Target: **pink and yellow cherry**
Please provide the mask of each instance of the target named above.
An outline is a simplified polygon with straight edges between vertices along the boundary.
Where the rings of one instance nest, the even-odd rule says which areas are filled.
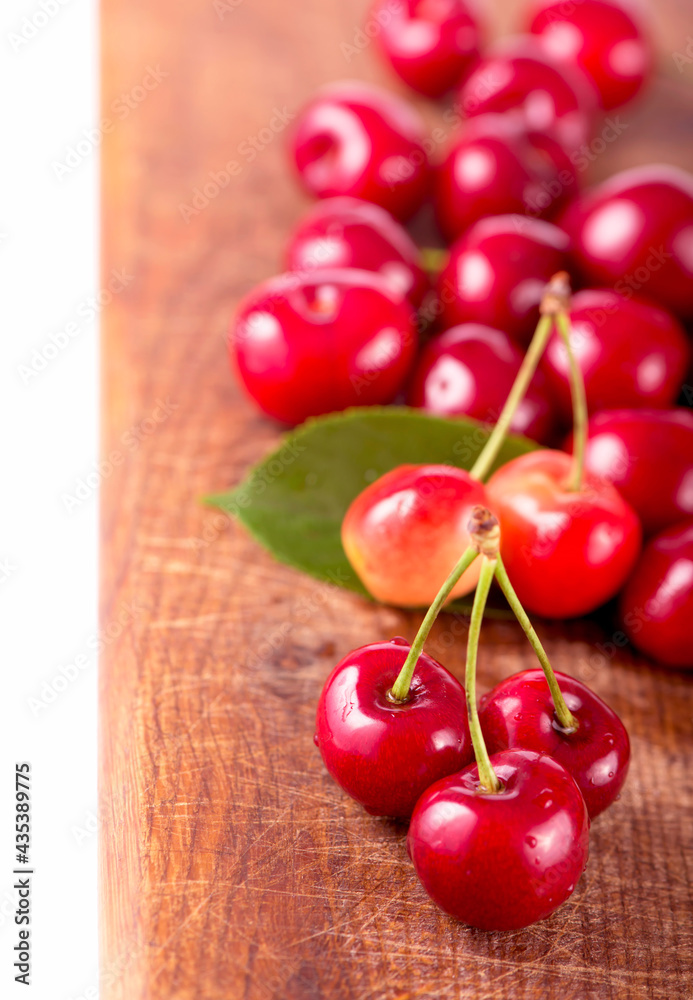
[[[406,101],[380,88],[356,81],[344,81],[323,87],[299,114],[292,134],[291,151],[296,167],[306,189],[319,198],[347,195],[379,204],[400,219],[407,219],[421,206],[429,189],[429,166],[423,143],[425,132],[422,120]]]
[[[635,18],[632,4],[627,5],[615,0],[585,0],[567,5],[561,0],[538,0],[533,4],[530,31],[538,37],[548,54],[554,59],[570,67],[577,65],[585,72],[597,89],[602,107],[608,110],[619,106],[630,100],[640,91],[651,74],[653,62],[653,48],[642,27]]]
[[[666,410],[625,409],[596,413],[590,418],[585,463],[586,470],[612,483],[638,514],[646,534],[651,534],[693,515],[693,412],[681,407]],[[572,435],[567,441],[567,450],[572,450]]]
[[[348,795],[374,815],[408,818],[421,794],[435,781],[466,766],[473,758],[464,690],[458,681],[439,663],[424,653],[419,655],[406,699],[399,703],[392,698],[391,690],[411,648],[403,639],[390,641],[373,643],[352,651],[335,667],[324,685],[317,708],[315,740],[328,771]]]
[[[674,316],[646,300],[631,298],[607,289],[588,289],[577,292],[573,297],[570,311],[572,351],[583,376],[588,412],[626,407],[667,407],[675,402],[689,367],[691,352],[685,332]],[[565,346],[557,332],[553,334],[540,364],[562,417],[569,422],[572,412],[569,362]]]
[[[284,273],[261,284],[242,301],[229,333],[229,356],[248,394],[266,414],[288,424],[297,424],[308,417],[354,406],[391,402],[402,387],[414,360],[417,337],[413,311],[409,302],[376,273],[352,269],[336,269],[307,274]]]
[[[539,306],[547,283],[552,276],[563,269],[569,247],[568,235],[552,224],[518,215],[502,215],[483,219],[473,225],[451,248],[449,259],[439,277],[437,290],[442,309],[442,320],[448,327],[464,323],[477,323],[503,330],[522,345],[527,343],[539,317]]]
[[[651,539],[645,548],[621,595],[620,602],[620,615],[624,630],[635,646],[652,659],[672,667],[693,668],[693,644],[691,640],[691,623],[693,619],[693,517],[669,527]]]
[[[583,474],[581,487],[576,490],[571,487],[574,460],[564,452],[544,450],[523,455],[502,466],[487,483],[489,503],[501,522],[501,551],[508,574],[520,600],[526,609],[547,618],[572,618],[593,611],[618,593],[632,571],[640,551],[641,527],[636,513],[611,484],[590,473]]]
[[[609,286],[628,296],[634,293],[643,294],[660,305],[684,317],[693,316],[693,297],[690,290],[693,279],[693,176],[679,169],[665,165],[652,165],[625,170],[584,193],[566,212],[560,223],[573,239],[574,262],[588,283]]]
[[[546,51],[537,38],[531,35],[521,35],[498,42],[487,51],[463,83],[457,98],[466,116],[471,117],[491,112],[501,113],[518,110],[529,130],[554,136],[567,151],[571,152],[590,140],[597,101],[596,93],[591,83],[579,69],[556,62]]]
[[[427,893],[445,912],[469,925],[486,930],[509,930],[525,927],[550,915],[569,898],[585,868],[588,857],[589,820],[583,796],[573,778],[559,762],[546,755],[523,749],[511,749],[492,755],[489,760],[501,785],[501,791],[489,792],[480,783],[478,765],[472,764],[455,774],[438,781],[422,794],[413,813],[406,844],[415,869]]]
[[[630,745],[627,731],[617,714],[587,686],[580,681],[558,671],[555,675],[568,708],[578,723],[574,731],[566,730],[558,721],[552,696],[542,669],[536,668],[520,672],[501,682],[481,699],[479,709],[481,726],[489,753],[494,754],[512,748],[519,748],[547,754],[562,765],[572,775],[581,791],[591,819],[606,809],[619,795],[626,778],[630,757]]]
[[[522,364],[522,353],[515,343],[502,331],[471,323],[454,327],[433,338],[425,347],[415,369],[409,392],[409,404],[430,413],[445,416],[465,415],[490,424],[497,420]],[[511,431],[542,441],[551,435],[555,421],[553,402],[542,374],[537,372],[524,398],[517,408],[510,426]]]
[[[428,97],[440,97],[463,78],[478,58],[480,40],[480,30],[472,11],[463,0],[402,0],[394,5],[391,0],[376,0],[372,7],[369,20],[375,21],[378,26],[377,41],[382,51],[399,77],[414,90]]]
[[[464,470],[447,465],[403,465],[392,470],[371,483],[350,505],[342,523],[342,544],[351,565],[370,594],[383,603],[404,607],[422,607],[430,604],[470,541],[468,526],[472,510],[477,505],[487,506],[485,487]],[[451,599],[473,591],[478,579],[478,563],[474,563],[462,576],[452,592]]]
[[[314,204],[300,221],[290,237],[286,252],[287,270],[308,274],[334,268],[354,268],[377,272],[397,291],[405,294],[415,308],[420,306],[430,285],[427,275],[422,266],[420,252],[408,233],[400,223],[384,209],[373,203],[350,197],[337,197],[323,200]]]
[[[577,187],[575,167],[561,146],[546,133],[528,131],[520,117],[512,114],[488,114],[468,119],[443,161],[434,172],[434,196],[438,226],[449,241],[454,240],[474,223],[485,216],[513,213],[526,214],[531,217],[552,217],[564,208],[569,198],[574,197]]]

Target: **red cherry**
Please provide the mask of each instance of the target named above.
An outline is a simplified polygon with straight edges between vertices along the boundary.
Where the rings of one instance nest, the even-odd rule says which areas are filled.
[[[377,0],[371,11],[371,19],[380,25],[378,41],[383,52],[400,78],[413,89],[427,97],[439,97],[460,81],[479,57],[480,31],[475,19],[463,0],[404,0],[395,4],[390,0]]]
[[[470,925],[486,930],[507,930],[525,927],[548,916],[570,896],[587,863],[589,822],[585,802],[573,778],[563,766],[551,757],[526,750],[509,750],[491,756],[491,763],[504,789],[494,794],[480,788],[477,764],[436,782],[422,795],[412,815],[407,844],[416,872],[428,894],[444,911]]]
[[[624,630],[633,643],[646,655],[664,664],[676,667],[693,668],[693,645],[691,641],[691,623],[693,619],[693,518],[668,528],[650,540],[627,583],[620,600],[620,614]]]
[[[430,287],[428,278],[421,265],[419,250],[405,229],[384,209],[372,203],[349,197],[339,197],[317,202],[301,220],[290,238],[286,253],[287,269],[307,273],[317,270],[348,267],[378,272],[393,288],[407,296],[415,307],[419,306]]]
[[[556,718],[553,700],[543,670],[536,668],[520,672],[503,681],[481,699],[479,708],[481,725],[489,754],[513,748],[520,748],[547,754],[562,765],[572,775],[581,791],[592,819],[608,807],[618,797],[626,778],[630,757],[630,745],[627,732],[618,715],[582,682],[566,674],[555,672],[568,707],[579,723],[576,732],[567,733],[560,726]]]
[[[409,403],[430,413],[446,416],[466,415],[486,423],[495,423],[522,363],[523,354],[504,332],[476,324],[464,324],[450,329],[432,339],[425,347],[414,373],[409,395]],[[511,431],[542,441],[551,434],[554,422],[552,402],[541,373],[537,372],[524,399],[518,408],[511,424]]]
[[[520,117],[511,115],[487,114],[469,120],[435,173],[435,206],[439,227],[448,240],[452,241],[483,216],[511,213],[525,214],[532,218],[547,217],[557,213],[575,193],[577,186],[575,168],[561,146],[545,133],[528,132]]]
[[[501,41],[488,50],[462,85],[459,101],[466,116],[471,117],[489,112],[504,112],[519,109],[528,128],[534,132],[547,132],[554,135],[567,151],[572,151],[590,139],[596,104],[596,92],[585,75],[578,69],[554,62],[534,35],[522,35]]]
[[[582,487],[578,492],[567,489],[574,462],[565,452],[543,450],[522,455],[502,467],[492,476],[487,485],[491,508],[496,512],[501,524],[501,553],[511,581],[524,608],[548,618],[576,617],[592,611],[611,598],[620,590],[634,565],[640,550],[641,530],[637,515],[611,484],[590,473],[584,474]]]
[[[466,766],[473,758],[464,691],[459,682],[440,663],[422,653],[417,662],[407,701],[399,704],[389,700],[388,695],[410,649],[404,639],[390,641],[370,644],[352,651],[336,666],[325,683],[318,703],[315,740],[328,771],[344,790],[371,814],[408,818],[422,792],[440,778]]]
[[[691,358],[691,351],[684,330],[671,314],[646,301],[633,299],[605,289],[588,289],[574,294],[570,311],[572,349],[584,380],[589,413],[597,410],[639,406],[664,407],[671,405],[677,398]],[[554,333],[547,347],[541,366],[564,419],[570,423],[572,412],[568,357],[565,346],[558,334]]]
[[[589,77],[597,89],[602,107],[609,110],[627,102],[639,92],[652,72],[653,54],[652,47],[634,16],[632,4],[624,5],[613,0],[581,0],[577,3],[566,4],[563,0],[540,0],[535,5],[536,11],[531,20],[530,31],[538,35],[549,56],[569,66],[578,65]]]
[[[693,316],[693,298],[690,289],[693,278],[693,176],[666,164],[627,169],[588,191],[569,208],[561,223],[573,239],[574,261],[590,283],[609,286],[628,297],[640,293],[682,316]]]
[[[308,417],[345,408],[349,406],[391,402],[400,389],[408,373],[416,351],[416,335],[413,312],[409,303],[374,272],[346,269],[325,270],[314,275],[282,274],[259,285],[243,300],[229,334],[229,353],[247,391],[265,413],[289,424],[297,424]]]
[[[420,607],[429,605],[462,554],[470,544],[468,525],[472,510],[477,505],[488,506],[485,487],[462,469],[444,465],[403,465],[378,478],[353,501],[345,516],[342,527],[342,543],[349,561],[369,592],[379,601],[405,607]],[[476,560],[462,576],[452,592],[454,598],[474,590],[479,575],[480,560]]]
[[[301,179],[310,193],[321,198],[342,195],[349,195],[379,204],[400,219],[407,219],[421,206],[429,187],[429,169],[427,157],[422,144],[425,132],[423,122],[409,104],[397,96],[379,88],[355,81],[344,81],[322,88],[299,114],[293,133],[292,152]]]
[[[528,342],[539,318],[538,307],[546,285],[553,274],[563,269],[570,240],[565,233],[552,224],[516,215],[505,215],[482,219],[470,228],[451,248],[449,260],[439,276],[438,295],[442,310],[442,318],[446,326],[474,322],[503,330],[524,345]]]

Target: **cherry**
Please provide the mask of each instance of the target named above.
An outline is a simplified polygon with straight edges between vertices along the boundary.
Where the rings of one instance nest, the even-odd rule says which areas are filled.
[[[419,307],[430,286],[428,278],[421,264],[419,251],[406,230],[384,209],[372,203],[349,197],[336,197],[317,202],[301,220],[290,238],[286,253],[287,270],[303,272],[338,267],[349,267],[378,272],[394,288],[407,296],[415,307]]]
[[[503,790],[489,793],[481,786],[478,766],[474,764],[433,784],[420,798],[413,813],[407,840],[408,850],[418,876],[430,897],[447,913],[475,927],[487,930],[519,929],[548,916],[570,896],[587,863],[589,821],[584,801],[572,776],[560,763],[548,756],[523,749],[512,749],[493,755],[490,760]]]
[[[590,139],[597,99],[595,90],[581,70],[555,62],[535,36],[521,35],[498,42],[488,50],[464,82],[459,93],[459,101],[467,117],[493,112],[507,112],[518,108],[528,128],[534,132],[549,132],[570,152]]]
[[[242,301],[229,335],[229,353],[248,393],[266,414],[292,425],[308,417],[357,405],[392,402],[407,376],[416,351],[416,335],[413,309],[400,293],[395,293],[383,278],[373,272],[348,269],[334,269],[311,274],[282,274],[259,285]]]
[[[675,401],[687,371],[691,354],[685,331],[671,314],[646,301],[628,297],[608,289],[587,289],[574,294],[570,312],[572,349],[583,376],[588,410],[643,406],[666,407]],[[549,342],[541,364],[562,416],[569,421],[572,412],[568,361],[565,346],[557,333]]]
[[[520,748],[547,754],[564,766],[573,777],[581,791],[591,819],[607,808],[618,796],[626,778],[630,757],[630,746],[627,732],[617,714],[581,681],[560,672],[555,674],[568,707],[578,722],[574,732],[567,731],[557,720],[552,696],[542,669],[534,668],[516,674],[503,681],[481,699],[479,708],[480,720],[489,753],[493,754],[511,748]]]
[[[635,563],[640,550],[641,528],[636,513],[611,484],[591,473],[585,473],[579,490],[572,488],[573,459],[562,451],[541,450],[522,455],[503,466],[492,476],[487,485],[490,506],[497,514],[501,523],[503,560],[520,600],[527,609],[548,618],[576,617],[592,611],[616,594],[625,582]]]
[[[439,97],[460,81],[478,58],[480,31],[473,15],[463,0],[402,0],[394,5],[391,0],[376,0],[370,16],[380,25],[378,40],[381,49],[399,77],[414,90],[428,97]]]
[[[343,195],[358,197],[379,204],[400,219],[407,219],[420,207],[427,193],[429,184],[429,165],[423,146],[424,124],[409,104],[397,96],[379,88],[355,81],[343,81],[323,87],[297,116],[291,144],[292,154],[302,182],[310,193],[321,198]]]
[[[652,47],[632,13],[632,3],[627,6],[613,0],[584,0],[568,5],[562,0],[539,0],[535,5],[535,12],[531,20],[530,31],[537,35],[550,56],[569,66],[577,64],[588,76],[597,88],[602,108],[611,109],[627,102],[639,92],[650,75],[653,61]]]
[[[626,409],[597,413],[589,420],[589,438],[584,466],[593,473],[611,482],[638,513],[645,532],[650,535],[693,514],[693,413],[684,407],[666,410],[638,410]],[[567,451],[572,449],[572,435],[567,442]]]
[[[456,561],[469,544],[468,520],[475,505],[486,504],[486,488],[465,470],[445,465],[402,465],[373,481],[349,506],[342,525],[342,543],[350,563],[371,595],[381,602],[403,607],[420,607],[430,604]],[[474,589],[478,578],[478,567],[473,565],[461,578],[452,592],[452,598],[463,595]]]
[[[571,206],[562,218],[561,224],[572,237],[575,263],[589,283],[608,286],[627,296],[640,292],[683,317],[693,315],[693,296],[689,293],[693,275],[693,176],[666,164],[626,169],[588,191]]]
[[[569,239],[563,231],[549,223],[516,215],[502,215],[483,219],[473,225],[451,248],[449,260],[439,276],[438,293],[445,325],[450,326],[468,322],[475,322],[502,330],[524,345],[537,322],[540,302],[548,279],[563,266],[565,255],[569,247]]]
[[[415,370],[409,393],[409,403],[430,413],[447,416],[466,415],[484,422],[496,422],[522,364],[523,354],[504,332],[472,323],[454,327],[435,337],[426,345]],[[552,431],[554,416],[552,401],[543,376],[537,372],[510,425],[511,431],[544,441]]]
[[[662,663],[674,667],[693,668],[693,646],[691,642],[691,622],[693,618],[693,518],[667,528],[650,540],[623,591],[620,601],[620,614],[624,630],[633,643],[645,654]]]
[[[450,242],[483,216],[513,213],[525,214],[535,218],[557,214],[577,188],[575,168],[561,146],[547,134],[528,131],[520,117],[509,114],[486,114],[469,120],[434,174],[436,215],[439,227]]]
[[[315,740],[328,771],[346,792],[371,814],[408,818],[422,792],[438,779],[467,765],[473,758],[464,691],[459,682],[439,663],[424,653],[419,655],[406,700],[398,703],[389,694],[411,647],[401,638],[390,642],[371,643],[351,652],[334,668],[323,688],[317,708]]]

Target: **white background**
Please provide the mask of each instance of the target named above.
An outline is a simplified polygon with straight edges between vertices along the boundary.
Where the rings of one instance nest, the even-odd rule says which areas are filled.
[[[0,221],[0,418],[0,667],[3,676],[0,703],[0,997],[51,1000],[94,1000],[97,985],[96,872],[96,721],[97,495],[95,491],[69,511],[64,500],[97,462],[98,315],[88,298],[98,293],[97,200],[98,148],[85,141],[78,165],[65,172],[55,168],[97,120],[97,3],[87,0],[5,0],[0,9],[0,118],[2,125]],[[14,982],[12,946],[18,942],[15,925],[13,797],[15,760],[32,763],[32,981],[30,988]]]

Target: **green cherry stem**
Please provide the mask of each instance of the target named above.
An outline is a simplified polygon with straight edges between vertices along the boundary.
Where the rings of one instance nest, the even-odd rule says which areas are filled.
[[[584,380],[581,369],[577,363],[571,342],[571,325],[568,309],[564,308],[557,313],[555,319],[559,334],[563,341],[568,357],[571,392],[573,411],[574,437],[573,451],[574,461],[573,469],[568,489],[576,492],[580,490],[582,486],[585,454],[587,442],[588,416]]]
[[[476,669],[479,639],[483,617],[488,595],[497,567],[497,559],[482,553],[482,564],[473,604],[468,638],[465,677],[465,690],[470,731],[481,785],[487,792],[498,792],[501,786],[491,764],[481,728],[476,701]]]
[[[514,612],[531,645],[539,660],[552,695],[556,716],[562,729],[567,732],[574,732],[578,727],[578,722],[568,708],[547,655],[525,611],[521,604],[511,583],[501,557],[499,553],[496,561],[495,576],[510,606]]]

